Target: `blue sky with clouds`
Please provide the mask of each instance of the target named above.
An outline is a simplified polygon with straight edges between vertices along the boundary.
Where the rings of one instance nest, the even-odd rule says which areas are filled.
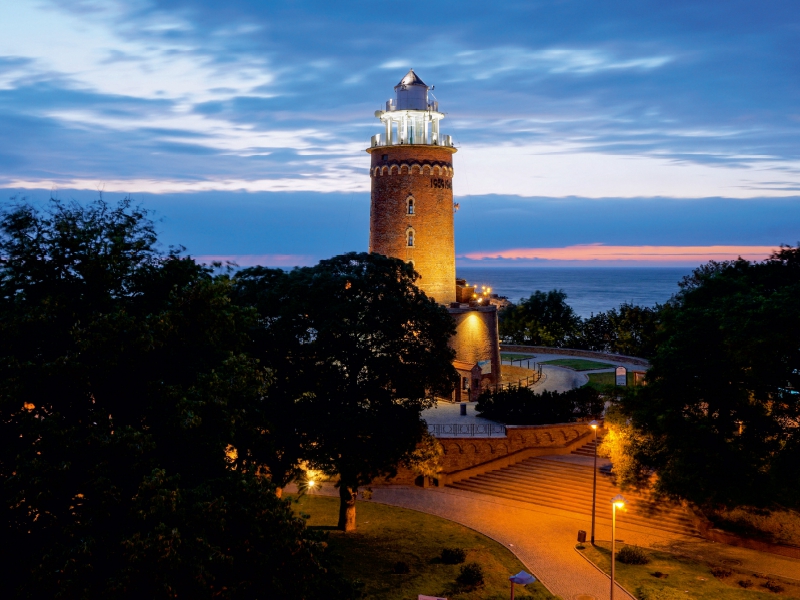
[[[800,5],[795,1],[647,1],[600,3],[588,0],[501,2],[441,2],[431,5],[349,2],[17,0],[0,4],[0,193],[45,201],[51,192],[65,198],[92,199],[100,188],[110,200],[128,193],[158,211],[166,243],[183,243],[194,255],[231,257],[242,263],[304,264],[341,251],[366,249],[369,199],[367,140],[381,129],[373,116],[410,66],[431,86],[447,116],[441,128],[458,144],[454,190],[462,208],[456,216],[457,246],[461,264],[685,264],[724,252],[760,256],[768,247],[800,240]],[[595,252],[598,244],[632,251]]]

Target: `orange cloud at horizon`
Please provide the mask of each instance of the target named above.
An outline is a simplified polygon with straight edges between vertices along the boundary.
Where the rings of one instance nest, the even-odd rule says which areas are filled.
[[[555,248],[520,248],[487,252],[478,251],[465,253],[459,257],[474,260],[495,259],[518,260],[567,261],[614,261],[681,262],[694,263],[711,261],[733,260],[739,257],[749,260],[764,260],[777,248],[773,246],[726,246],[722,245],[702,246],[614,246],[594,243]]]

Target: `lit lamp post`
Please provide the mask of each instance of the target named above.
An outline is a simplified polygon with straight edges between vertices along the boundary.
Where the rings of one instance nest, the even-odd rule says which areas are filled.
[[[589,424],[594,431],[594,458],[593,481],[592,511],[591,530],[591,544],[594,545],[595,541],[595,522],[596,502],[597,458],[597,432],[600,424],[595,420],[592,420]]]
[[[626,504],[625,498],[621,495],[617,495],[612,500],[612,529],[611,552],[611,577],[610,600],[614,600],[615,576],[615,540],[616,534],[615,530],[616,526],[616,512],[617,508],[623,508]]]

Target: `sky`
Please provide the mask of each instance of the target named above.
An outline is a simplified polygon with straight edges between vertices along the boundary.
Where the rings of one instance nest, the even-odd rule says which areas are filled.
[[[43,206],[51,196],[86,203],[100,196],[112,203],[127,195],[154,211],[164,245],[183,244],[194,257],[276,266],[303,265],[346,251],[367,249],[369,209],[368,138],[382,130],[375,116],[410,67],[431,87],[443,112],[442,132],[452,135],[455,143],[456,249],[459,266],[685,266],[740,256],[759,261],[781,244],[798,244],[800,231],[800,5],[794,0],[654,1],[534,0],[494,2],[464,0],[405,5],[369,2],[190,0],[0,0],[0,202],[7,207],[24,197]]]

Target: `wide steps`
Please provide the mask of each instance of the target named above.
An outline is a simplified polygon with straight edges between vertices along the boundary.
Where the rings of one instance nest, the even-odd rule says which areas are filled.
[[[568,511],[590,516],[592,508],[592,489],[593,469],[589,466],[540,458],[530,458],[513,465],[468,478],[447,486],[454,488]],[[660,500],[656,500],[647,492],[629,491],[624,493],[629,505],[619,514],[618,527],[634,526],[688,535],[699,536],[689,515],[679,506]],[[597,519],[610,521],[610,499],[622,491],[615,485],[613,477],[598,470],[597,477]]]

